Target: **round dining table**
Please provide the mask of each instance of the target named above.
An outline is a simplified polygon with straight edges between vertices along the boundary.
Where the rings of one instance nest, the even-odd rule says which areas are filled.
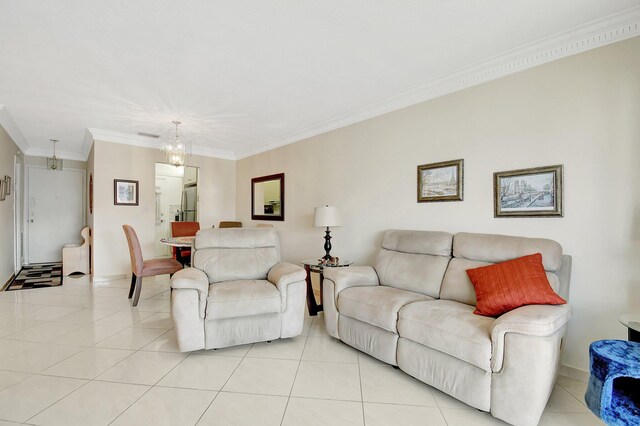
[[[194,240],[195,242],[195,236],[181,236],[179,237],[171,237],[163,238],[159,241],[163,244],[171,246],[176,248],[176,258],[183,266],[190,265],[191,260],[189,256],[184,256],[183,253],[187,249],[191,250]]]

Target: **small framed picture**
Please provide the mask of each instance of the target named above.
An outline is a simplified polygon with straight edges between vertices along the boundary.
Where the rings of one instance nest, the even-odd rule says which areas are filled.
[[[114,179],[114,205],[121,205],[138,206],[139,203],[138,198],[139,194],[138,185],[138,181],[130,180]]]
[[[5,177],[4,175],[5,187],[5,195],[10,195],[11,193],[12,180],[10,176],[6,175]]]
[[[463,201],[463,158],[458,160],[448,161],[421,165],[417,167],[417,202],[456,201]]]
[[[563,217],[563,164],[543,167],[499,172],[494,173],[494,217]]]
[[[0,201],[4,201],[6,197],[6,191],[5,186],[6,188],[6,184],[5,180],[0,180]]]

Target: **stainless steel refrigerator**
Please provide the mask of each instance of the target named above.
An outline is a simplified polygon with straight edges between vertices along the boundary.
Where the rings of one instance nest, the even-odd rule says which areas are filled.
[[[197,184],[192,184],[190,185],[185,185],[182,193],[181,212],[181,221],[193,222],[197,221]]]

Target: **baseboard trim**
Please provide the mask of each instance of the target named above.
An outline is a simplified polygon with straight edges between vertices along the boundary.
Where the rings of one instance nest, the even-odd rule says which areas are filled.
[[[589,372],[579,368],[563,364],[560,364],[558,374],[563,376],[583,382],[588,382],[590,376]]]
[[[4,291],[8,288],[10,284],[15,278],[15,273],[13,273],[8,280],[4,283],[0,289],[0,291]]]
[[[96,276],[93,277],[93,282],[105,282],[118,280],[125,279],[131,275],[123,274],[119,274],[117,275]]]

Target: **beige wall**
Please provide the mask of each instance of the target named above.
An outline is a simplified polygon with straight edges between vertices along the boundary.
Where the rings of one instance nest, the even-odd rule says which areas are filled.
[[[560,242],[574,259],[570,301],[574,314],[569,327],[563,361],[566,365],[588,370],[588,343],[601,338],[624,338],[626,331],[618,322],[618,314],[640,310],[640,167],[640,37],[547,64],[536,68],[242,160],[237,162],[237,218],[250,223],[250,178],[284,171],[286,180],[286,221],[275,225],[280,230],[283,258],[292,261],[322,256],[323,231],[312,227],[313,207],[325,204],[340,206],[345,225],[332,231],[334,255],[355,260],[359,264],[371,264],[382,231],[389,228],[480,232],[551,238]],[[493,218],[492,172],[554,164],[565,165],[565,218]],[[464,202],[416,203],[416,165],[460,158],[465,159]]]
[[[145,259],[153,258],[155,238],[155,162],[164,162],[164,156],[159,149],[143,148],[103,141],[95,141],[93,146],[94,190],[94,213],[93,218],[94,240],[94,276],[105,277],[131,273],[127,244],[122,228],[122,224],[129,224],[137,231]],[[198,217],[202,228],[210,227],[222,220],[234,220],[236,216],[235,211],[235,161],[193,155],[189,161],[189,165],[199,167],[199,208]],[[115,206],[113,200],[113,180],[117,179],[139,180],[139,206]]]
[[[16,197],[15,191],[11,188],[11,193],[4,201],[0,201],[0,289],[10,279],[14,272],[14,204]],[[12,186],[15,182],[14,169],[14,156],[19,150],[17,146],[4,129],[0,125],[0,179],[4,179],[4,175],[12,177]]]

